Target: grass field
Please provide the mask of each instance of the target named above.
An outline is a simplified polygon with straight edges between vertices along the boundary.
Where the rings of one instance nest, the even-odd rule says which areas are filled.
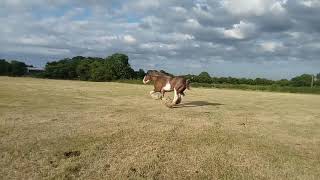
[[[238,84],[223,84],[203,83],[191,82],[191,87],[208,88],[229,89],[249,90],[252,91],[278,92],[287,93],[295,93],[312,94],[316,94],[320,95],[320,86],[315,86],[312,88],[308,86],[299,87],[289,86],[269,85],[258,85]],[[138,80],[137,79],[133,80],[117,80],[116,82],[126,83],[131,84],[141,84],[142,80]]]
[[[183,100],[184,105],[177,108],[169,109],[160,101],[153,100],[149,94],[151,86],[116,83],[96,83],[92,82],[0,77],[0,179],[148,179],[319,179],[320,172],[320,95],[295,94],[196,88],[186,92],[186,96]]]

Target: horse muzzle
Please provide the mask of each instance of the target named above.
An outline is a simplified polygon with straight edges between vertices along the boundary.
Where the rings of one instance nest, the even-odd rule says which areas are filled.
[[[143,83],[146,84],[150,82],[150,80],[145,80],[145,78],[144,76]]]

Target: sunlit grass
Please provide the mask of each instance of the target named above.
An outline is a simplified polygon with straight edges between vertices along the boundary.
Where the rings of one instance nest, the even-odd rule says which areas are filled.
[[[202,89],[192,88],[183,100],[184,105],[177,108],[169,109],[160,101],[153,100],[149,94],[151,86],[116,83],[102,83],[75,81],[66,81],[24,78],[16,78],[0,77],[0,179],[77,179],[139,179],[143,178],[154,179],[284,179],[317,179],[320,175],[320,96],[314,95],[211,89]]]

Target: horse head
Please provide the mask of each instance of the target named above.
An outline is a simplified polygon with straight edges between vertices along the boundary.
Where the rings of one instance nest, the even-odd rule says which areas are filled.
[[[151,76],[147,74],[146,74],[143,79],[143,83],[146,84],[150,82],[151,80]]]
[[[168,75],[163,73],[156,70],[148,70],[145,76],[144,75],[143,83],[146,84],[153,80],[154,80],[158,77],[169,77]]]
[[[154,73],[155,72],[152,72],[156,70],[148,70],[146,74],[143,79],[143,83],[145,84],[149,83],[152,79],[152,77]]]

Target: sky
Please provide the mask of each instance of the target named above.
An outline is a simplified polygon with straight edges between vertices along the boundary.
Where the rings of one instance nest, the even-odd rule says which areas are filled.
[[[260,77],[275,79],[290,78],[305,73],[320,73],[320,0],[156,0],[26,0],[0,0],[0,58],[20,60],[43,68],[46,62],[74,56],[86,56],[105,57],[117,52],[128,54],[131,66],[135,69],[162,69],[175,74],[197,74],[203,71],[207,71],[213,76],[226,76],[255,78]]]

